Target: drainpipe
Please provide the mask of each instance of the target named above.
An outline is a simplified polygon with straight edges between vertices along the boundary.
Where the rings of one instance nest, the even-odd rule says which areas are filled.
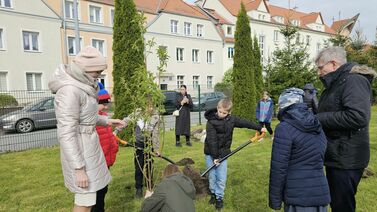
[[[75,44],[77,52],[77,53],[80,52],[81,48],[80,50],[80,34],[79,29],[78,12],[78,0],[74,0],[74,5],[73,3],[74,10],[75,26]]]
[[[63,37],[64,35],[63,40],[64,44],[63,49],[63,63],[66,64],[68,63],[68,57],[67,40],[66,26],[65,11],[65,0],[62,0],[61,3],[62,8],[61,10],[62,14],[61,18],[62,16],[63,32]]]

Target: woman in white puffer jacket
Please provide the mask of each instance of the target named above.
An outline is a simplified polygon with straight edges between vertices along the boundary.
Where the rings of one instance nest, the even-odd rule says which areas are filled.
[[[53,79],[49,83],[49,87],[52,92],[56,94],[55,99],[55,110],[57,121],[57,128],[58,138],[60,145],[61,161],[65,185],[69,190],[75,194],[75,202],[74,211],[90,211],[91,207],[96,204],[96,192],[104,187],[109,183],[111,179],[102,150],[99,143],[99,139],[95,127],[97,125],[105,125],[112,124],[118,127],[124,127],[125,123],[117,119],[108,119],[107,117],[98,115],[97,90],[98,88],[97,79],[103,70],[107,68],[106,60],[97,49],[90,47],[85,47],[74,59],[70,65],[60,65],[53,75]]]

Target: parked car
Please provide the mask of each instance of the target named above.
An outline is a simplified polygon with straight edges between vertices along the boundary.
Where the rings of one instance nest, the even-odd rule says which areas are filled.
[[[200,109],[205,111],[217,107],[217,103],[222,99],[227,97],[221,92],[210,92],[208,93],[202,93],[200,96]],[[195,111],[199,111],[199,98],[193,97],[193,110]]]
[[[20,133],[27,133],[39,128],[52,127],[56,126],[57,123],[55,114],[54,105],[54,97],[47,97],[39,100],[35,102],[31,103],[20,110],[14,111],[4,115],[0,117],[0,124],[4,131],[16,131]]]
[[[178,93],[175,91],[163,91],[163,94],[165,95],[164,106],[166,115],[167,114],[172,114],[176,109],[175,105],[176,97]]]

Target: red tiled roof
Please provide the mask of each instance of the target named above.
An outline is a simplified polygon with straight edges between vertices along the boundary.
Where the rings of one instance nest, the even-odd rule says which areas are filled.
[[[351,26],[349,25],[354,24],[350,27],[352,28],[359,16],[359,14],[358,14],[353,17],[349,19],[337,20],[339,21],[334,21],[331,27],[331,29],[335,31],[336,32],[338,32],[344,28],[342,27]]]
[[[241,6],[241,1],[245,6],[246,11],[255,10],[257,9],[259,5],[263,2],[265,4],[264,0],[219,0],[222,5],[234,16],[237,16]],[[268,11],[268,6],[267,9]]]
[[[207,17],[196,9],[195,6],[191,5],[187,3],[182,0],[162,0],[163,2],[161,5],[160,9],[163,11],[176,14],[183,15],[200,18],[204,19],[208,19],[208,17]],[[136,2],[140,0],[135,0]],[[157,0],[153,0],[155,1]]]
[[[212,17],[218,20],[220,24],[223,24],[234,25],[226,19],[220,15],[214,10],[212,9],[204,8]]]

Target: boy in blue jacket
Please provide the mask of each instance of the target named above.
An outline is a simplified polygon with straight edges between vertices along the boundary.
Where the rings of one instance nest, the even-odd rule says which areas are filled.
[[[323,165],[327,142],[326,137],[318,120],[303,102],[304,91],[296,88],[290,88],[283,91],[279,98],[279,109],[278,118],[280,122],[276,127],[271,159],[269,194],[269,207],[278,211],[281,207],[281,203],[284,202],[284,212],[304,212],[308,211],[327,212],[327,206],[330,202],[330,195],[328,183],[324,174]]]
[[[212,194],[209,203],[211,204],[215,204],[216,209],[220,210],[223,206],[223,200],[227,174],[227,160],[224,160],[221,164],[217,161],[231,152],[230,147],[231,147],[233,132],[234,128],[245,128],[254,129],[265,133],[267,130],[259,125],[239,118],[229,114],[233,103],[228,99],[223,99],[218,102],[217,108],[206,111],[205,118],[208,119],[206,129],[207,134],[204,147],[205,159],[207,168],[214,164],[218,165],[210,171],[208,176],[209,180],[209,188]]]

